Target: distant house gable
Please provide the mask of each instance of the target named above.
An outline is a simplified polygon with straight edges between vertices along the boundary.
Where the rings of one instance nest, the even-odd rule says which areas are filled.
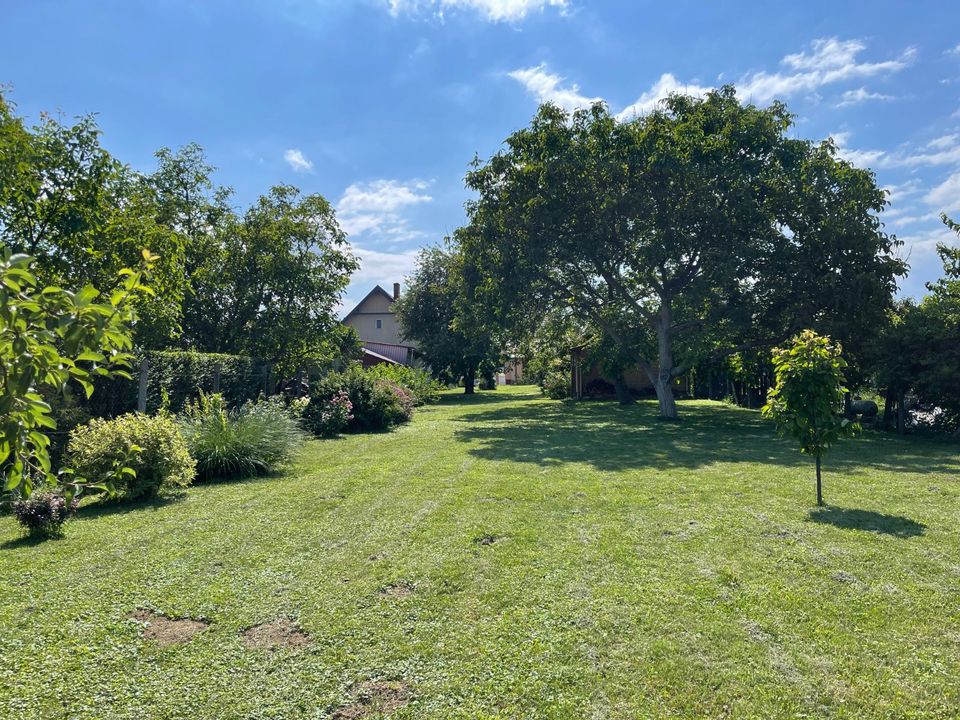
[[[400,286],[396,282],[392,295],[378,284],[344,317],[342,322],[356,331],[366,352],[365,362],[385,361],[406,364],[412,361],[415,343],[403,339],[398,321],[392,305],[399,296]]]
[[[392,314],[391,306],[394,301],[394,297],[392,296],[378,284],[344,317],[343,322],[350,325],[347,321],[356,315],[367,314],[379,314],[388,313]]]

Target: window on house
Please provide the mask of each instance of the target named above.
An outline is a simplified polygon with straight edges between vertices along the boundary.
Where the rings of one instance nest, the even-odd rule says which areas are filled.
[[[381,319],[377,319],[376,322],[376,328],[378,329],[382,329],[382,321]]]

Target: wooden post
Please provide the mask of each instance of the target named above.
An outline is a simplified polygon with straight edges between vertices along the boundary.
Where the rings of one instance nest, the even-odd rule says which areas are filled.
[[[219,393],[220,389],[220,380],[221,370],[218,364],[214,369],[212,384],[212,391],[214,394]]]
[[[137,407],[137,411],[142,414],[146,413],[148,383],[148,376],[149,368],[147,358],[142,358],[140,366]]]

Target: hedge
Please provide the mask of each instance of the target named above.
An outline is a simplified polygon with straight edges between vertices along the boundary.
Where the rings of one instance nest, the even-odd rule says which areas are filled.
[[[201,391],[208,393],[219,392],[230,406],[238,406],[257,397],[267,387],[268,379],[264,373],[269,369],[262,361],[245,356],[185,351],[153,351],[139,354],[131,370],[132,380],[117,378],[98,382],[95,392],[87,403],[92,416],[112,417],[136,410],[137,406],[140,362],[145,358],[148,364],[147,413],[154,413],[166,404],[171,411],[178,412],[189,402],[197,398]]]

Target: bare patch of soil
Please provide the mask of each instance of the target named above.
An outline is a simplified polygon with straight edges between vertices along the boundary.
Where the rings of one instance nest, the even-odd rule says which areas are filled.
[[[484,534],[477,537],[473,540],[474,543],[481,546],[487,546],[492,545],[505,539],[505,536],[502,536],[490,534]]]
[[[287,618],[280,618],[273,621],[256,625],[243,632],[242,641],[248,648],[263,650],[275,650],[280,648],[295,649],[311,644],[311,638],[293,621]]]
[[[403,599],[408,597],[414,593],[415,587],[410,583],[406,582],[390,583],[382,588],[381,587],[380,593],[382,596],[389,597],[396,599]]]
[[[128,617],[145,625],[142,634],[143,638],[154,642],[163,648],[189,641],[194,635],[208,628],[210,623],[204,620],[185,618],[176,619],[167,617],[147,609],[139,609]]]
[[[838,571],[831,576],[833,580],[843,583],[848,584],[852,584],[857,582],[857,578],[853,575],[844,571]]]
[[[355,686],[351,694],[352,702],[336,709],[331,716],[331,720],[356,720],[374,714],[388,714],[408,704],[412,696],[411,688],[405,683],[400,681],[366,681]]]

